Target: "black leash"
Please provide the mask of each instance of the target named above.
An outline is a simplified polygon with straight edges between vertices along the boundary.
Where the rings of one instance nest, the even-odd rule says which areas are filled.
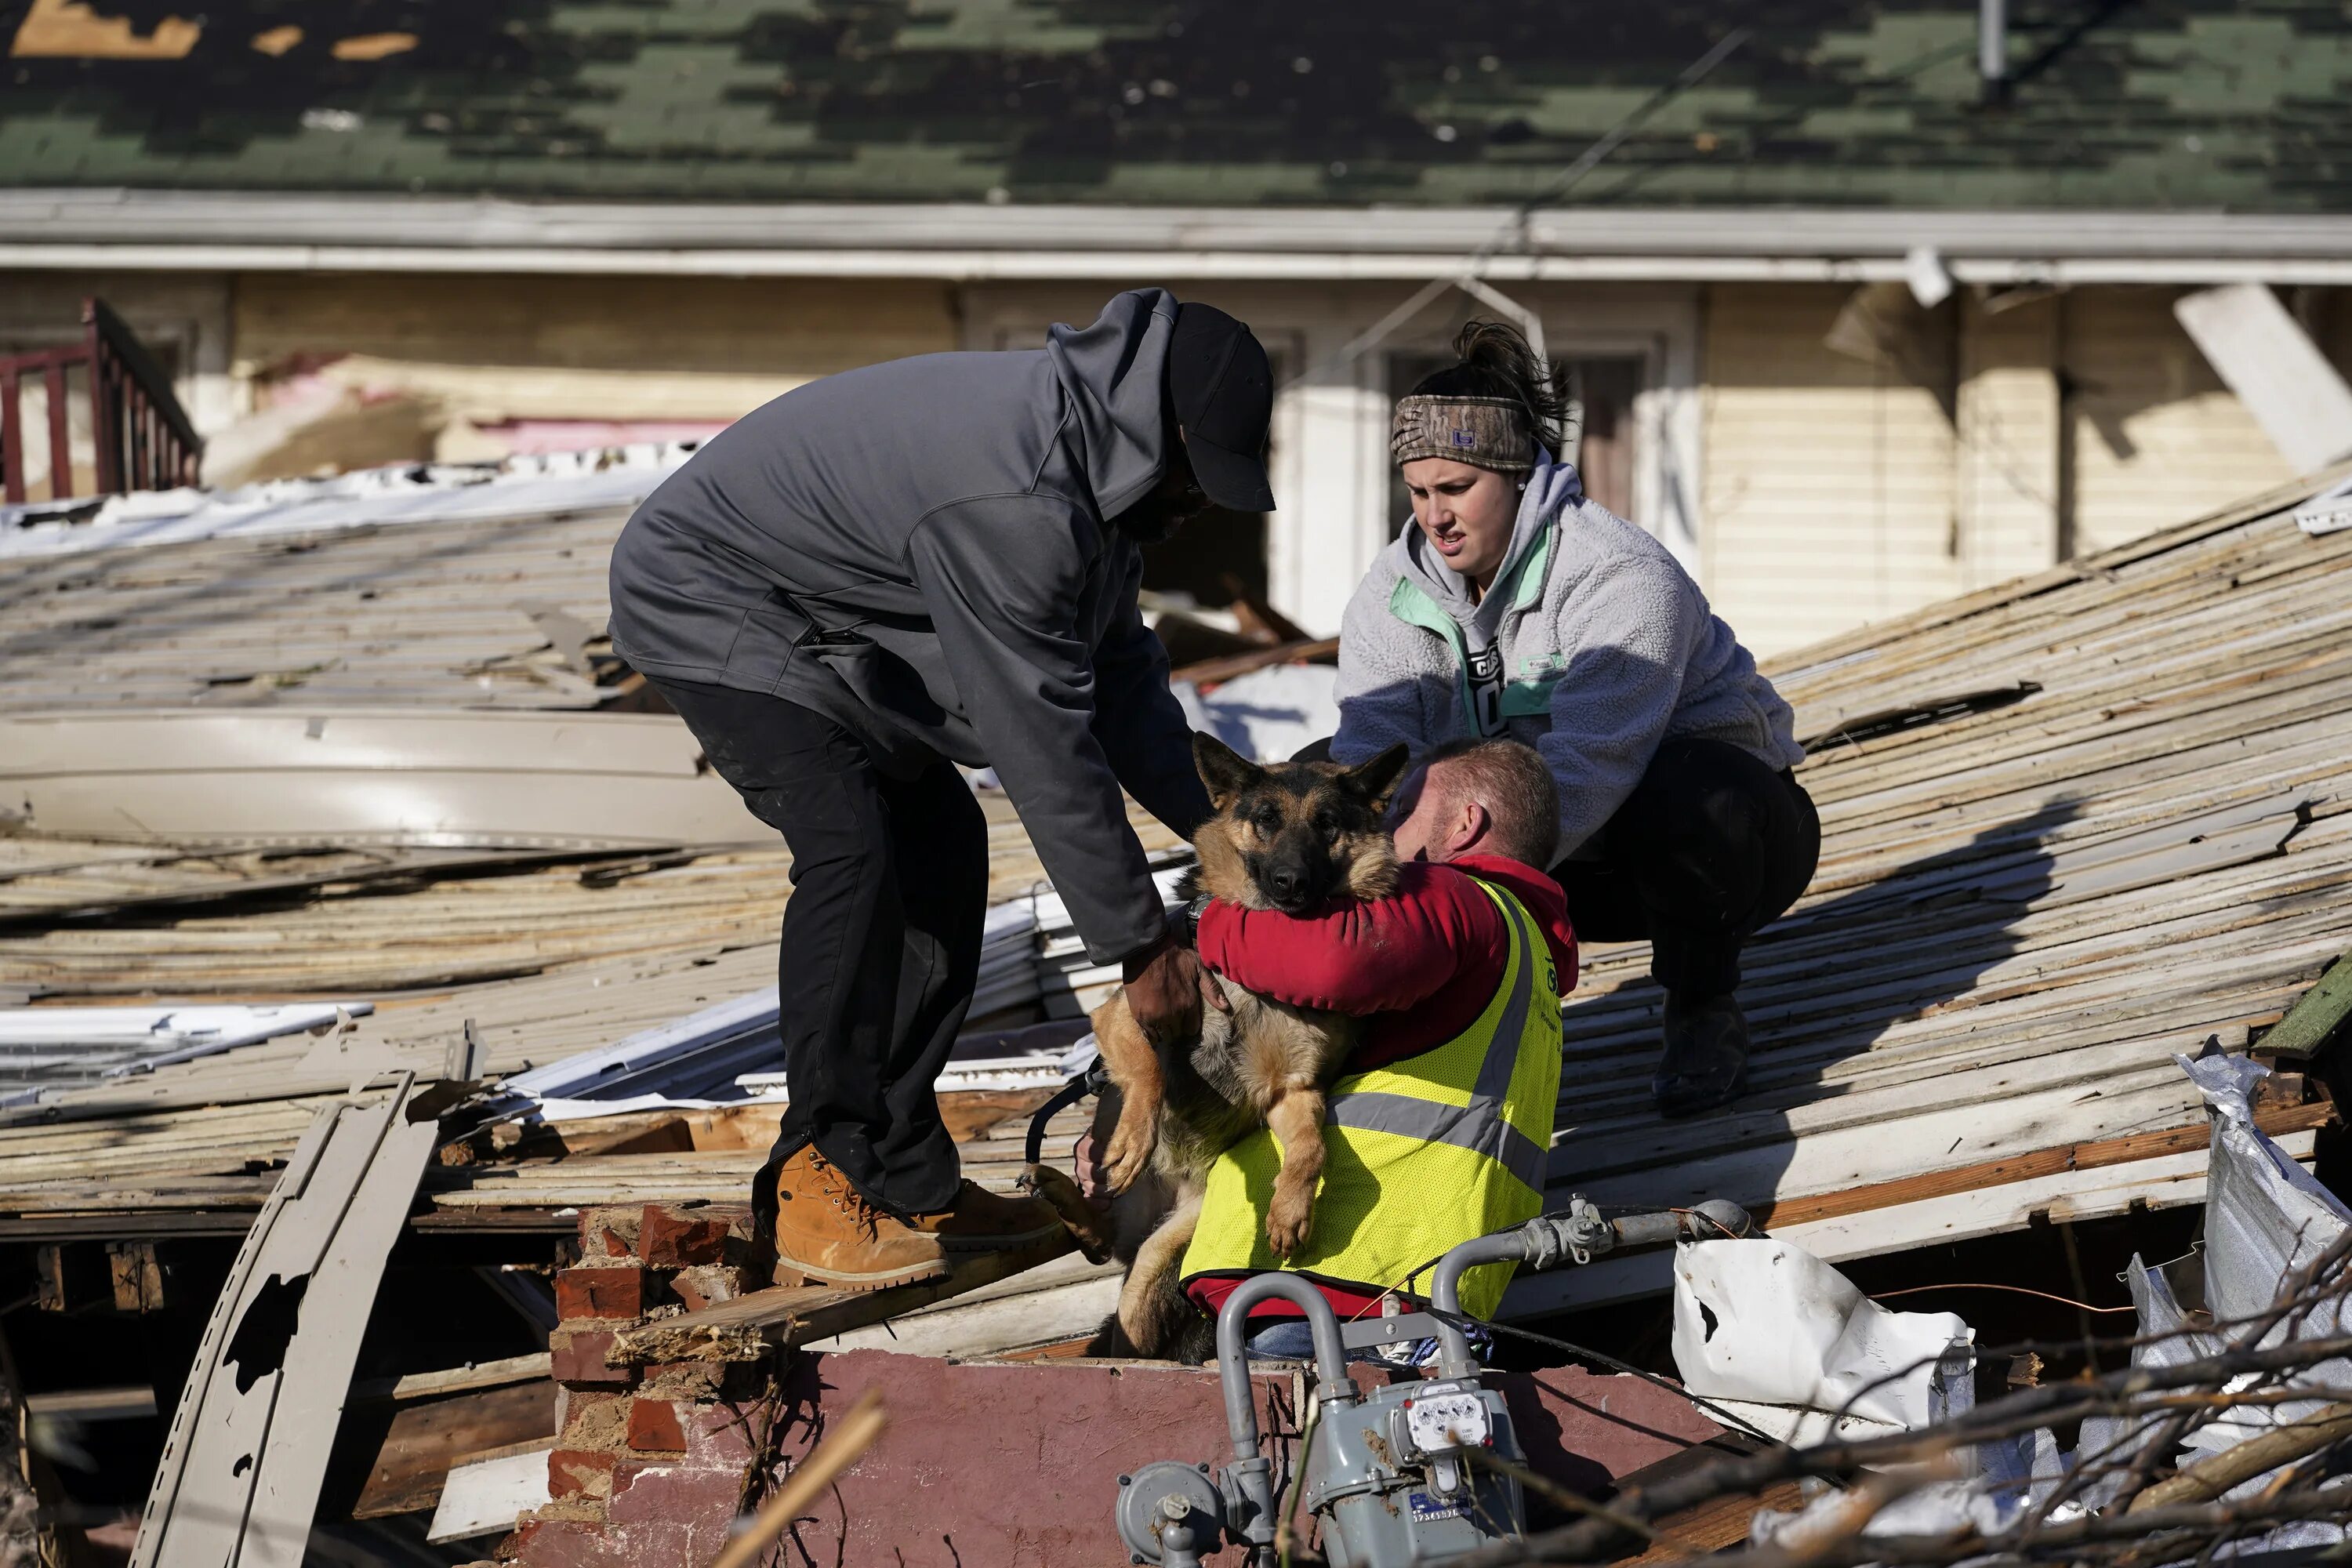
[[[1043,1144],[1047,1124],[1055,1114],[1090,1094],[1099,1093],[1108,1083],[1108,1073],[1098,1057],[1084,1072],[1073,1078],[1034,1113],[1029,1125],[1024,1151],[1026,1163],[1034,1165],[1041,1163]]]

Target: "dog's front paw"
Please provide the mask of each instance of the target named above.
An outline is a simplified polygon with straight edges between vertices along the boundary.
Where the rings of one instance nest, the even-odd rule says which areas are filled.
[[[1287,1258],[1303,1250],[1308,1239],[1313,1221],[1313,1203],[1311,1194],[1295,1196],[1277,1190],[1269,1207],[1265,1234],[1276,1256]]]
[[[1156,1117],[1123,1115],[1101,1154],[1101,1171],[1105,1182],[1113,1193],[1124,1193],[1142,1175],[1151,1161],[1156,1140]]]

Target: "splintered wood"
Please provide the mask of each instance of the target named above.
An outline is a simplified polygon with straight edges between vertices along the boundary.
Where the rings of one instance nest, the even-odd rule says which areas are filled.
[[[616,1331],[606,1358],[610,1365],[640,1367],[684,1362],[759,1362],[778,1347],[808,1343],[969,1292],[1054,1259],[1073,1249],[1066,1236],[1018,1252],[981,1253],[952,1260],[950,1273],[941,1279],[878,1291],[857,1292],[820,1285],[787,1286],[761,1290],[697,1311],[651,1320]]]

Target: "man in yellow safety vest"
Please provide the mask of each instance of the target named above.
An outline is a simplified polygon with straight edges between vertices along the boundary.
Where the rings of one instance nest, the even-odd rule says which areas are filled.
[[[1560,994],[1575,982],[1575,946],[1561,889],[1545,873],[1558,841],[1558,799],[1549,771],[1535,752],[1507,740],[1456,742],[1433,752],[1400,792],[1395,837],[1403,872],[1393,898],[1340,903],[1299,918],[1212,903],[1199,920],[1199,952],[1205,965],[1252,990],[1297,1005],[1365,1017],[1364,1037],[1328,1094],[1325,1163],[1312,1230],[1305,1249],[1286,1259],[1272,1253],[1264,1228],[1280,1146],[1264,1129],[1228,1150],[1213,1167],[1195,1234],[1181,1267],[1187,1293],[1213,1315],[1240,1279],[1278,1267],[1304,1274],[1322,1289],[1343,1319],[1378,1311],[1381,1297],[1457,1243],[1523,1222],[1539,1214],[1560,1068]],[[1289,1302],[1271,1301],[1251,1321],[1254,1354],[1305,1355],[1305,1324]],[[1510,1274],[1507,1263],[1472,1269],[1461,1287],[1465,1311],[1491,1316]]]

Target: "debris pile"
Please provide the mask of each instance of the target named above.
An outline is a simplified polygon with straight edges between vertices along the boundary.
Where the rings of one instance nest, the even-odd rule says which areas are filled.
[[[1723,1241],[1685,1246],[1677,1260],[1678,1308],[1706,1303],[1707,1331],[1677,1337],[1676,1355],[1693,1394],[1768,1394],[1835,1436],[1717,1462],[1615,1500],[1622,1522],[1638,1527],[1797,1480],[1814,1491],[1802,1510],[1759,1509],[1739,1563],[1936,1568],[1966,1560],[2158,1563],[2341,1546],[2352,1527],[2352,1214],[2253,1123],[2252,1093],[2265,1074],[2259,1065],[2217,1053],[2180,1063],[2211,1112],[2210,1191],[2198,1284],[2206,1307],[2185,1311],[2165,1269],[2133,1260],[2137,1332],[2087,1342],[2116,1370],[2039,1386],[2031,1375],[2050,1343],[1984,1347],[1950,1314],[1893,1314],[1860,1300],[1816,1261],[1776,1242]],[[1589,1520],[1528,1543],[1525,1561],[1592,1562],[1624,1542],[1623,1527]],[[2006,1371],[2023,1363],[2028,1385],[1983,1405],[1975,1400],[1977,1369]],[[1708,1409],[1738,1416],[1772,1408],[1737,1402]],[[1734,1275],[1748,1286],[1737,1299],[1713,1288]],[[1906,1338],[1925,1342],[1917,1354],[1885,1353]],[[2072,1450],[2061,1448],[2060,1431],[2080,1432]]]

